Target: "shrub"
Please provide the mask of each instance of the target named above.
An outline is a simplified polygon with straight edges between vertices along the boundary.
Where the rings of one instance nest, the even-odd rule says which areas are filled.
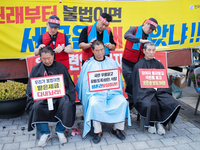
[[[194,71],[190,73],[189,76],[189,78],[192,79],[190,80],[194,82],[195,80],[195,76]]]
[[[10,81],[8,82],[0,83],[0,100],[14,99],[26,96],[26,92],[27,84],[22,83],[18,82]]]

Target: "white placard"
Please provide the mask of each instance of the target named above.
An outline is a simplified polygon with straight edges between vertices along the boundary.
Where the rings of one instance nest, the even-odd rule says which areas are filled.
[[[119,73],[119,69],[107,69],[109,70],[93,71],[88,72],[88,76],[89,90],[91,92],[93,92],[107,90],[119,89],[120,87]]]
[[[65,95],[65,88],[64,83],[63,76],[61,73],[60,75],[56,75],[40,77],[33,78],[29,79],[31,80],[31,84],[32,94],[34,101],[47,99],[51,98],[55,98],[62,97]]]

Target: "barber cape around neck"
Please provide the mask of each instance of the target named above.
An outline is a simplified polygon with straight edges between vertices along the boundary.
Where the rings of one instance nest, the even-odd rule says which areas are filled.
[[[88,43],[90,43],[90,41],[96,37],[97,40],[97,33],[96,26],[98,21],[94,23],[88,36]],[[109,43],[109,34],[107,29],[106,28],[103,32],[103,41],[102,41],[105,45],[105,43]],[[110,50],[106,47],[104,45],[105,49],[105,55],[106,55],[110,54]]]
[[[143,25],[140,25],[137,30],[136,35],[137,38],[142,39],[143,31],[142,29]],[[133,45],[132,49],[136,50],[140,50],[140,48],[141,42],[137,42],[139,43],[133,43]],[[152,36],[148,35],[147,40],[151,41],[151,37]]]

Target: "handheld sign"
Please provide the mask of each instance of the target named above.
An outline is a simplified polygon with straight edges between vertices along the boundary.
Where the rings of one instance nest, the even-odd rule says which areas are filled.
[[[166,70],[164,69],[139,69],[139,73],[140,81],[141,88],[169,88],[168,81],[166,73]]]
[[[28,77],[30,77],[30,74],[33,67],[34,66],[39,63],[41,62],[40,57],[41,56],[30,56],[32,57],[27,57],[26,59],[26,63],[27,67]]]
[[[56,75],[40,77],[32,78],[30,79],[31,83],[31,85],[33,100],[36,101],[41,100],[48,99],[48,104],[49,110],[53,110],[53,105],[52,98],[54,98],[63,97],[65,94],[65,87],[64,83],[63,76],[61,73],[60,75]]]
[[[93,92],[107,90],[119,89],[120,88],[119,75],[119,69],[107,69],[109,70],[92,71],[88,72],[88,76],[89,90],[91,92]]]

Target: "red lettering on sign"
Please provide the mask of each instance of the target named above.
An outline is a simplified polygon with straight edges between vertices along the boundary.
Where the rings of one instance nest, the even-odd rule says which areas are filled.
[[[120,49],[123,48],[122,39],[122,27],[113,27],[113,34],[114,40],[116,43],[116,49]]]
[[[16,17],[15,15],[16,20],[16,24],[20,23],[20,24],[24,23],[23,9],[23,7],[15,7],[15,11]],[[20,18],[20,19],[19,20],[19,18]]]
[[[101,85],[104,87],[102,88],[106,87],[110,87],[117,86],[117,82],[113,82],[115,83],[108,83]]]
[[[50,96],[61,94],[61,89],[57,89],[55,90],[45,91],[41,92],[37,92],[37,96],[39,97]]]
[[[37,19],[40,19],[40,6],[36,6],[35,8],[31,8],[28,6],[26,6],[25,9],[25,15],[26,15],[25,19],[27,20],[31,20],[31,23],[35,23],[36,18]]]
[[[47,11],[47,9],[51,9],[52,7],[52,6],[43,6],[42,9],[42,22],[46,22],[49,17],[45,17],[48,16],[51,14],[52,15],[57,15],[57,7],[58,6],[54,5],[53,4],[53,11]]]
[[[11,20],[11,16],[14,16],[14,7],[6,7],[6,10],[11,10],[9,11],[11,12],[6,14],[7,22],[8,23],[15,23],[15,20]]]
[[[42,92],[37,92],[37,96],[40,97],[42,97]]]
[[[5,20],[5,7],[0,7],[1,11],[0,12],[0,16],[1,20]],[[0,24],[4,24],[6,22],[4,21],[0,21]]]

